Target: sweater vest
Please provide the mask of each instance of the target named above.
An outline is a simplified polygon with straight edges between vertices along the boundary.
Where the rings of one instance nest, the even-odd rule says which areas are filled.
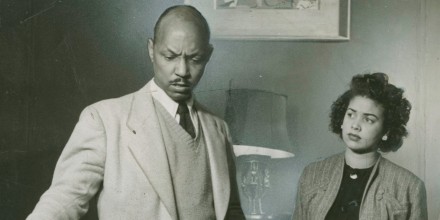
[[[193,139],[164,108],[160,103],[156,101],[155,105],[166,150],[172,179],[176,204],[179,220],[206,220],[215,219],[215,213],[213,199],[213,193],[209,163],[209,159],[204,136],[200,123],[194,123],[199,125],[197,131],[196,137]]]

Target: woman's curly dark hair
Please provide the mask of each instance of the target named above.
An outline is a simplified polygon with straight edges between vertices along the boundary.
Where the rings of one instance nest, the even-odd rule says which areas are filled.
[[[396,151],[400,148],[403,142],[403,137],[407,136],[408,132],[405,126],[408,122],[411,109],[411,104],[403,95],[404,90],[388,83],[388,76],[384,73],[373,73],[371,74],[361,74],[353,77],[350,85],[350,89],[341,95],[331,106],[330,120],[330,130],[342,138],[342,131],[341,126],[343,122],[346,111],[352,98],[356,96],[363,96],[372,99],[381,105],[384,109],[384,129],[387,133],[388,138],[386,141],[380,140],[379,149],[383,152]]]

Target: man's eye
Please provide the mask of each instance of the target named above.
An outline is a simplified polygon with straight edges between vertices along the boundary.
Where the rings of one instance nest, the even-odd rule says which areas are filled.
[[[176,58],[176,56],[174,55],[164,55],[164,58],[167,60],[172,60]]]
[[[194,57],[190,60],[195,63],[199,63],[203,61],[203,58],[201,57]]]

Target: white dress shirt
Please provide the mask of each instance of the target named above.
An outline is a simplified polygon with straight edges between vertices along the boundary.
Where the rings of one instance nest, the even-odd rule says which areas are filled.
[[[178,112],[177,111],[179,104],[168,96],[165,91],[156,84],[153,77],[153,79],[151,85],[151,90],[153,98],[160,103],[173,118],[179,123],[180,119],[180,115],[176,113]],[[186,101],[186,103],[188,107],[191,119],[195,129],[195,133],[198,134],[198,124],[197,115],[194,107],[194,100],[192,96],[191,97],[191,98]]]

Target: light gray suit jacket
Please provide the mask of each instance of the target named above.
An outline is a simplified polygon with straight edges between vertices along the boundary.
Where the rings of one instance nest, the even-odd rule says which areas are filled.
[[[81,114],[79,121],[76,126],[58,161],[51,186],[42,196],[28,220],[78,219],[87,212],[89,200],[99,192],[98,205],[99,219],[123,219],[134,220],[138,219],[171,220],[178,219],[176,205],[168,161],[150,89],[150,82],[138,91],[119,98],[101,101],[85,108]],[[211,171],[215,213],[217,219],[244,219],[243,213],[240,206],[236,182],[233,154],[228,128],[224,121],[208,112],[195,102],[198,115],[205,138]]]

